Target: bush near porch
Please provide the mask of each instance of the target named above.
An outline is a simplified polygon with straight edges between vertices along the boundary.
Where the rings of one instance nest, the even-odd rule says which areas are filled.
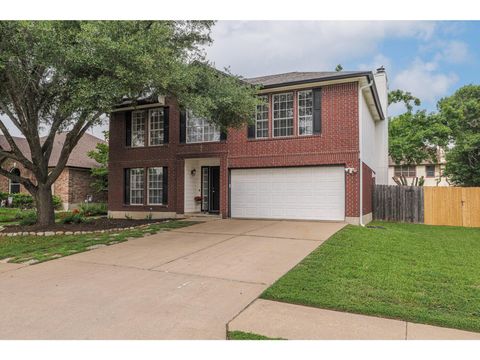
[[[334,235],[262,294],[262,298],[297,304],[384,317],[480,332],[480,228],[468,228],[399,223],[377,222],[372,224],[383,228],[364,228],[356,226],[348,226]]]

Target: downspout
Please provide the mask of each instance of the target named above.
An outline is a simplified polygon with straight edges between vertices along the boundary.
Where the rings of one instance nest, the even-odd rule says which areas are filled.
[[[363,94],[363,90],[370,87],[374,84],[373,78],[368,84],[364,86],[359,88],[359,107],[358,105],[359,111],[359,172],[358,170],[359,176],[360,190],[359,195],[360,199],[359,206],[359,226],[365,226],[363,222],[363,164],[362,153],[363,139],[362,128],[363,106],[363,100],[362,98]]]

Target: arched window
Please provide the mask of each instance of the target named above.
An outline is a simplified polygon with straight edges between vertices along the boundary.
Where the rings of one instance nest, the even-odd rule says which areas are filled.
[[[13,180],[10,180],[10,185],[9,189],[10,194],[13,194],[20,193],[20,183],[17,182]],[[14,168],[9,172],[15,175],[20,176],[20,171],[18,168]]]

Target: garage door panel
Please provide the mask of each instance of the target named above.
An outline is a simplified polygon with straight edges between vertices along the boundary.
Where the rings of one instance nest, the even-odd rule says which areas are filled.
[[[344,167],[300,167],[294,168],[244,169],[232,170],[231,177],[231,205],[232,217],[268,218],[289,219],[343,220],[345,211],[345,194]]]

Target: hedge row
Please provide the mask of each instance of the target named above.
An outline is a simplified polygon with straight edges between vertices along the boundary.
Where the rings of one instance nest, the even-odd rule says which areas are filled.
[[[9,199],[7,198],[12,196],[12,208],[30,209],[35,208],[34,200],[31,195],[22,193],[12,194],[0,192],[0,201]],[[62,201],[59,196],[53,195],[53,205],[56,210],[60,210],[62,207]]]

